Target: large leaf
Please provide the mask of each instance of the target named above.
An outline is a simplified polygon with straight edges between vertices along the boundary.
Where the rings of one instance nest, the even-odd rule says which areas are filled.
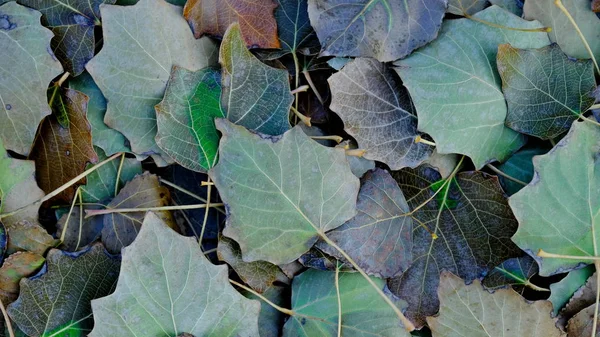
[[[108,204],[107,208],[128,208],[159,207],[168,205],[170,198],[169,190],[165,186],[160,186],[157,176],[146,173],[136,177],[132,181],[128,182],[115,198]],[[145,212],[136,212],[132,213],[113,213],[104,215],[104,226],[102,230],[102,242],[105,244],[108,251],[114,254],[120,254],[122,248],[127,246],[132,243],[137,236],[144,219]],[[174,221],[170,212],[165,211],[155,213],[172,228],[174,225]]]
[[[445,22],[438,38],[430,44],[420,49],[407,58],[396,63],[396,69],[410,93],[418,114],[418,129],[431,135],[437,144],[437,150],[441,153],[459,153],[468,155],[478,169],[494,160],[503,161],[513,152],[523,145],[525,138],[504,125],[507,109],[501,89],[501,80],[496,71],[496,57],[498,44],[509,43],[518,48],[539,48],[549,44],[548,36],[542,32],[527,32],[498,28],[465,18],[457,20],[449,20]],[[535,29],[542,26],[538,23],[525,21],[495,5],[474,15],[476,19],[488,21],[494,24],[517,28]]]
[[[65,70],[69,72],[74,76],[80,75],[84,70],[85,65],[94,55],[95,44],[94,31],[94,27],[100,24],[100,4],[114,4],[116,0],[89,0],[85,1],[77,0],[17,0],[18,3],[35,9],[40,11],[43,15],[42,19],[45,26],[51,28],[55,36],[52,42],[52,47],[57,57],[65,66]]]
[[[595,269],[593,265],[591,265],[583,268],[571,271],[561,280],[558,282],[550,285],[551,294],[548,299],[553,305],[554,309],[553,314],[556,316],[560,311],[569,301],[576,291],[581,288],[592,275]]]
[[[43,117],[50,114],[51,110],[47,102],[46,92],[49,82],[62,72],[62,67],[50,49],[50,40],[54,34],[40,24],[40,13],[26,8],[14,2],[10,2],[0,6],[0,46],[2,46],[2,56],[0,60],[0,112],[0,138],[6,148],[22,154],[27,155],[34,140],[38,125]]]
[[[512,239],[522,249],[534,255],[541,249],[549,253],[587,257],[599,255],[594,248],[594,239],[600,235],[596,226],[600,226],[600,158],[598,154],[600,150],[600,130],[597,126],[587,122],[574,122],[570,131],[547,155],[534,157],[535,177],[531,183],[510,198],[510,205],[519,222],[519,229]],[[541,275],[549,275],[571,269],[582,263],[590,263],[589,259],[580,259],[538,258]]]
[[[362,180],[362,184],[358,197],[357,206],[357,215],[343,225],[327,233],[327,236],[346,252],[359,266],[369,274],[384,278],[389,278],[399,275],[409,267],[412,262],[412,244],[413,222],[411,217],[404,214],[409,212],[409,208],[402,192],[395,181],[386,170],[377,169],[366,173]],[[319,242],[318,247],[327,253],[342,259],[341,255],[334,249],[323,242]]]
[[[308,10],[311,23],[319,38],[322,48],[321,55],[371,57],[383,62],[393,61],[408,55],[414,50],[435,39],[438,33],[446,7],[446,0],[410,0],[404,1],[350,0],[308,0]]]
[[[335,273],[310,269],[294,278],[292,290],[292,310],[298,314],[321,318],[318,320],[300,316],[292,316],[284,326],[283,336],[335,336],[338,328],[338,299],[335,282]],[[398,322],[397,318],[392,310],[376,292],[370,284],[358,273],[340,272],[339,277],[339,299],[341,303],[342,327],[342,336],[382,336],[397,337],[410,335]],[[375,278],[371,279],[383,289],[385,285],[385,281]],[[397,301],[397,306],[401,307],[403,301]]]
[[[436,314],[439,304],[436,294],[440,272],[444,269],[455,273],[468,282],[483,276],[494,267],[506,259],[523,254],[510,240],[511,235],[515,232],[517,225],[496,177],[479,172],[463,172],[449,178],[449,182],[445,184],[438,172],[426,165],[413,170],[407,169],[394,174],[411,208],[415,209],[425,203],[423,207],[417,210],[413,215],[417,223],[413,235],[413,252],[414,262],[405,273],[389,282],[391,291],[408,302],[407,317],[412,318],[416,325],[424,325],[426,316]]]
[[[131,152],[131,149],[126,145],[127,141],[125,137],[119,132],[108,127],[104,122],[104,118],[106,111],[107,103],[104,96],[89,73],[85,72],[75,78],[69,80],[69,87],[83,93],[89,97],[87,108],[87,116],[92,128],[92,139],[94,146],[100,147],[108,156],[118,152]]]
[[[157,145],[179,164],[191,170],[205,172],[211,168],[216,162],[219,138],[214,122],[214,117],[224,117],[220,104],[221,90],[221,77],[220,70],[210,67],[194,72],[174,66],[167,87],[164,98],[156,107],[158,130],[156,138]]]
[[[325,147],[308,138],[298,126],[287,132],[280,138],[272,138],[261,135],[255,135],[243,128],[223,119],[217,119],[216,125],[223,135],[220,146],[220,161],[209,173],[229,211],[227,223],[223,234],[239,242],[245,261],[265,260],[277,264],[289,263],[307,251],[316,241],[321,231],[325,232],[340,226],[355,215],[356,200],[359,188],[359,181],[351,172],[343,150]]]
[[[236,124],[242,125],[249,129],[271,135],[277,135],[281,134],[290,128],[288,120],[289,110],[293,101],[293,97],[290,92],[288,74],[286,70],[272,68],[262,63],[250,53],[243,41],[239,24],[235,23],[227,30],[220,47],[219,61],[222,66],[222,79],[223,91],[221,97],[221,106],[229,120]]]
[[[248,47],[257,48],[279,48],[280,44],[277,35],[277,24],[273,15],[273,11],[277,5],[273,0],[188,0],[185,5],[184,12],[185,17],[194,31],[194,35],[198,38],[206,34],[217,37],[224,37],[226,30],[232,23],[239,23],[245,43]]]
[[[49,193],[60,187],[83,172],[88,163],[95,163],[99,160],[92,144],[91,127],[86,117],[88,97],[81,93],[72,89],[56,89],[52,106],[53,115],[46,117],[42,123],[30,155],[31,159],[35,160],[36,166],[36,175],[38,183],[44,192]],[[74,196],[77,186],[74,185],[58,195],[55,198],[68,204]],[[59,116],[65,116],[68,121],[68,126],[63,125]],[[85,185],[85,178],[77,183]]]
[[[91,302],[96,323],[89,337],[114,336],[124,337],[147,336],[175,336],[184,332],[196,336],[239,336],[243,337],[258,336],[258,317],[260,306],[258,302],[244,298],[229,284],[227,266],[213,266],[204,255],[195,239],[181,236],[170,229],[154,213],[148,213],[139,235],[132,245],[124,249],[122,266],[115,292],[106,297]]]
[[[328,81],[331,87],[332,97],[330,108],[340,116],[344,123],[345,131],[354,137],[358,143],[359,148],[366,150],[365,158],[385,162],[393,171],[405,167],[415,167],[430,155],[433,147],[420,143],[415,143],[415,138],[420,135],[417,131],[417,117],[408,93],[392,70],[383,64],[371,59],[361,58],[353,61],[344,66],[341,71],[331,76]]]
[[[499,45],[497,59],[499,72],[502,79],[504,95],[508,105],[508,112],[505,125],[519,132],[545,139],[552,139],[568,131],[572,122],[591,107],[595,100],[590,94],[596,87],[592,60],[575,60],[569,59],[556,44],[538,49],[517,49],[508,44]]]
[[[435,317],[428,317],[427,321],[434,337],[516,336],[543,337],[565,336],[555,325],[555,320],[551,318],[552,307],[550,301],[537,301],[532,303],[527,301],[511,289],[500,289],[493,293],[487,292],[476,279],[472,285],[465,285],[462,279],[448,272],[444,272],[441,276],[439,291],[439,297],[441,302],[439,315]]]
[[[309,54],[311,50],[320,47],[314,31],[309,21],[307,0],[275,0],[278,6],[275,10],[275,17],[278,28],[278,34],[282,49],[288,52],[295,53],[299,51],[305,54]]]
[[[154,106],[162,99],[172,66],[177,65],[193,71],[214,63],[216,52],[214,44],[208,39],[195,40],[186,21],[181,16],[181,8],[169,4],[163,0],[142,0],[133,6],[122,6],[104,5],[101,10],[104,45],[102,49],[87,65],[87,69],[108,101],[105,121],[107,125],[119,131],[130,141],[133,152],[139,155],[162,154],[155,141],[157,129]]]
[[[114,288],[119,272],[120,262],[118,258],[110,256],[100,243],[78,253],[67,253],[54,249],[48,253],[46,266],[37,276],[27,279],[23,279],[20,283],[20,294],[18,300],[8,306],[8,314],[26,334],[33,337],[43,336],[47,337],[56,336],[85,336],[91,329],[93,322],[90,301],[94,299],[108,295]]]
[[[554,0],[535,0],[533,1],[526,1],[523,10],[524,18],[531,20],[537,20],[552,29],[549,34],[552,41],[558,43],[562,51],[568,55],[575,58],[584,59],[591,58],[576,29],[565,14],[554,4]],[[591,9],[589,0],[561,0],[562,4],[568,10],[584,36],[596,58],[600,58],[600,21],[596,15]]]

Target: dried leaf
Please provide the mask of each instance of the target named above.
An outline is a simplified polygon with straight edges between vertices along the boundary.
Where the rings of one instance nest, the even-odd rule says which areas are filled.
[[[18,251],[29,251],[43,256],[49,248],[56,247],[59,243],[59,241],[55,239],[43,228],[39,224],[30,222],[26,220],[23,220],[18,222],[7,225],[8,241],[7,253],[12,254]]]
[[[41,255],[30,252],[17,252],[12,254],[5,260],[0,268],[0,298],[4,307],[16,300],[19,294],[19,282],[22,278],[30,276],[34,273],[44,264],[45,260]]]

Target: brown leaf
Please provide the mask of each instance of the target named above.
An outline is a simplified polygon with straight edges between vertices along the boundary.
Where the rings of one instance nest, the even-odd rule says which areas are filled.
[[[54,247],[60,242],[53,238],[46,230],[36,223],[32,223],[26,220],[24,220],[19,222],[10,224],[6,227],[8,235],[8,239],[7,254],[11,254],[18,251],[29,251],[40,255],[44,255],[48,248]]]
[[[166,187],[159,185],[158,176],[146,173],[138,176],[126,184],[123,188],[107,207],[109,209],[161,207],[169,204],[170,198],[169,190]],[[131,212],[129,213],[113,213],[104,215],[104,226],[102,230],[102,241],[110,253],[115,254],[121,253],[121,248],[127,246],[133,242],[139,231],[145,216],[146,212]],[[176,229],[176,224],[169,211],[153,212],[158,216],[170,227]]]
[[[43,264],[45,260],[41,255],[31,252],[16,252],[7,258],[0,269],[0,298],[5,306],[15,301],[19,294],[19,282],[22,278],[27,277],[35,273]]]
[[[592,3],[592,11],[598,13],[600,13],[600,0],[593,0]]]
[[[584,310],[589,306],[595,304],[596,293],[597,283],[597,273],[594,273],[581,288],[574,293],[572,297],[563,309],[558,316],[558,322],[560,327],[565,327],[568,321],[578,313]]]
[[[592,336],[592,324],[594,320],[595,304],[592,304],[584,309],[578,313],[568,321],[567,329],[567,335],[570,337],[587,337]],[[597,330],[594,337],[600,336],[600,330]]]
[[[277,26],[273,12],[277,5],[271,0],[188,0],[184,8],[184,16],[189,23],[193,30],[196,39],[206,34],[222,38],[229,25],[235,22],[239,22],[244,39],[248,47],[253,48],[280,48],[280,44],[277,33]]]
[[[86,117],[88,97],[82,93],[71,89],[60,89],[53,99],[52,106],[53,114],[43,120],[29,158],[35,160],[38,184],[44,192],[49,193],[61,186],[84,171],[87,163],[96,163],[98,158],[93,148],[92,142],[91,127]],[[68,203],[73,197],[77,186],[74,185],[58,195],[55,199]],[[85,178],[77,184],[85,184]]]

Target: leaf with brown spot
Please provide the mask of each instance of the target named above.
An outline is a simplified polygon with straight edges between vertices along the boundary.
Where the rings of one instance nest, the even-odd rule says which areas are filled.
[[[15,301],[19,294],[19,283],[22,278],[27,277],[33,274],[44,264],[45,260],[41,255],[31,252],[16,252],[7,258],[0,269],[0,298],[5,306]]]
[[[196,38],[199,38],[205,34],[217,37],[222,38],[230,24],[235,22],[239,22],[244,39],[248,47],[255,48],[281,48],[277,33],[277,24],[273,13],[277,5],[271,0],[188,0],[184,8],[184,16],[189,23],[193,30]]]
[[[18,251],[27,251],[42,255],[50,248],[58,245],[59,241],[55,239],[43,228],[38,224],[25,220],[7,225],[6,229],[9,236],[7,250],[7,254],[12,254]]]
[[[84,171],[87,163],[96,163],[98,158],[93,148],[92,142],[91,127],[86,117],[88,97],[82,93],[72,89],[60,88],[52,101],[53,114],[43,120],[29,158],[35,160],[37,181],[43,191],[49,193],[58,188]],[[76,184],[57,195],[55,199],[66,203],[70,202],[74,195],[78,184],[86,184],[85,177]],[[64,116],[68,119],[68,123],[60,123],[58,116]]]

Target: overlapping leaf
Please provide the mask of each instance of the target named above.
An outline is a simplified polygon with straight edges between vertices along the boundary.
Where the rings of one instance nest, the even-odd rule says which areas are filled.
[[[60,187],[83,172],[88,163],[95,163],[99,160],[93,148],[92,141],[91,127],[86,116],[88,97],[83,94],[72,89],[56,89],[52,106],[53,115],[46,117],[43,121],[29,157],[36,162],[36,177],[39,185],[45,193],[49,193]],[[77,187],[75,185],[56,196],[56,199],[67,203],[71,201],[75,193]],[[86,180],[84,177],[78,184],[85,184]],[[60,119],[67,118],[68,124]]]
[[[494,289],[504,287],[508,285],[514,286],[522,288],[522,286],[532,286],[532,283],[528,280],[537,273],[539,269],[534,259],[527,255],[521,257],[509,259],[494,267],[484,279],[482,283],[486,288]],[[536,288],[537,291],[542,289]]]
[[[397,276],[407,269],[412,262],[412,245],[413,223],[412,218],[404,213],[409,213],[409,208],[403,195],[397,184],[387,171],[378,169],[366,173],[361,182],[362,184],[356,205],[358,214],[353,218],[341,226],[327,233],[327,236],[346,252],[359,266],[369,274],[379,277],[386,278]],[[318,247],[327,253],[342,259],[341,255],[334,249],[323,242],[319,242]]]
[[[292,310],[300,314],[320,318],[318,320],[300,316],[292,316],[284,326],[283,336],[303,336],[307,337],[316,336],[336,336],[338,329],[338,296],[336,290],[335,273],[310,269],[293,279],[292,288]],[[400,324],[393,310],[383,300],[366,280],[359,273],[340,272],[339,277],[339,301],[341,301],[342,328],[341,330],[342,336],[371,336],[406,337],[411,336]],[[372,278],[373,282],[383,289],[385,285],[384,280]],[[404,303],[400,300],[396,300],[396,305],[401,308]]]
[[[290,92],[288,74],[286,70],[273,68],[262,63],[247,49],[242,38],[240,27],[237,23],[230,26],[225,35],[220,48],[219,61],[222,67],[222,85],[221,106],[228,119],[236,124],[242,125],[249,129],[269,135],[277,135],[281,134],[290,128],[288,120],[289,110],[293,101],[293,97]]]
[[[0,299],[2,300],[2,304],[5,306],[15,301],[18,297],[20,288],[19,287],[19,282],[22,278],[30,276],[38,270],[44,264],[45,260],[41,255],[30,252],[17,252],[12,254],[5,260],[0,268]]]
[[[414,225],[413,242],[413,264],[405,273],[391,280],[389,284],[393,293],[407,301],[409,305],[406,314],[417,325],[424,325],[426,316],[436,314],[439,304],[436,294],[441,270],[445,269],[457,274],[467,282],[483,276],[494,267],[506,259],[523,254],[510,240],[511,235],[515,232],[517,225],[506,199],[496,178],[480,172],[463,172],[449,178],[449,182],[444,184],[439,173],[430,167],[423,166],[414,170],[406,169],[394,174],[411,208],[415,209],[425,203],[413,216],[419,225]]]
[[[221,94],[221,79],[220,70],[210,67],[194,72],[174,66],[167,87],[164,98],[156,107],[158,130],[156,138],[157,145],[179,164],[194,171],[206,172],[216,163],[219,140],[219,136],[214,125],[214,117],[224,117],[220,102]]]
[[[446,7],[446,0],[409,0],[402,2],[392,1],[355,0],[308,0],[308,11],[311,23],[315,30],[321,43],[322,48],[321,55],[371,57],[383,62],[393,61],[408,55],[414,50],[433,40],[437,36]]]
[[[466,285],[462,279],[448,272],[444,272],[441,276],[439,291],[440,305],[439,315],[435,317],[428,317],[427,321],[434,337],[493,336],[514,336],[551,337],[566,336],[555,325],[555,320],[551,318],[552,307],[550,302],[542,301],[528,302],[511,289],[500,289],[493,293],[487,292],[476,279],[472,285]]]
[[[512,177],[517,179],[527,184],[534,178],[533,157],[537,155],[541,155],[547,153],[549,149],[546,147],[529,147],[520,150],[513,155],[505,162],[498,166],[498,169]],[[524,185],[501,176],[498,177],[507,194],[511,195],[522,189]]]
[[[119,131],[130,141],[133,152],[139,155],[162,154],[155,141],[157,129],[154,106],[162,99],[170,73],[171,68],[174,64],[195,71],[213,63],[216,56],[215,46],[208,38],[195,40],[186,21],[181,16],[181,8],[169,4],[163,0],[142,0],[133,6],[120,6],[106,5],[101,8],[104,45],[100,52],[85,66],[108,101],[106,115],[104,120],[107,125]],[[167,158],[155,157],[156,162],[162,165]]]
[[[67,253],[54,249],[49,252],[46,260],[47,265],[40,274],[32,278],[21,280],[19,298],[15,302],[8,306],[8,313],[21,330],[31,337],[48,336],[85,336],[91,329],[93,322],[90,302],[93,299],[108,295],[114,288],[119,272],[120,261],[106,252],[101,244],[97,244],[84,251],[75,254]]]
[[[21,220],[21,221],[7,225],[6,229],[8,233],[9,237],[7,249],[7,254],[12,254],[18,251],[26,251],[38,254],[43,256],[49,248],[55,247],[60,242],[55,239],[42,227],[36,223],[32,223],[26,220]]]
[[[278,6],[275,10],[275,17],[277,25],[279,40],[283,50],[293,53],[300,52],[304,54],[309,54],[314,49],[320,47],[314,31],[309,21],[307,0],[275,0]]]
[[[505,125],[519,132],[545,139],[552,139],[568,131],[572,122],[591,107],[595,100],[590,94],[596,87],[592,60],[575,60],[569,59],[556,44],[538,49],[517,49],[508,44],[499,45],[497,59],[499,72],[502,79],[503,90],[508,106],[508,112]]]
[[[580,269],[574,270],[568,273],[568,275],[558,282],[550,285],[551,294],[548,299],[553,305],[554,309],[553,313],[556,317],[560,311],[568,302],[573,296],[586,282],[590,278],[594,272],[594,266],[590,265]]]
[[[486,7],[488,0],[449,0],[448,5],[447,12],[452,14],[459,15],[472,15],[480,11]]]
[[[145,336],[173,336],[185,332],[195,336],[228,336],[233,335],[245,337],[258,336],[258,328],[257,324],[260,307],[259,302],[246,299],[235,290],[228,282],[228,272],[226,266],[215,266],[207,260],[195,239],[178,235],[164,224],[154,213],[148,213],[139,235],[131,246],[124,249],[122,267],[115,292],[109,296],[91,302],[96,323],[89,337],[116,336],[124,337]]]
[[[332,100],[330,108],[340,116],[344,123],[345,130],[357,140],[359,148],[366,150],[365,158],[381,161],[389,165],[391,169],[396,170],[405,167],[415,167],[430,155],[433,147],[420,143],[415,143],[415,139],[419,134],[417,130],[417,118],[408,93],[391,69],[373,59],[360,58],[353,61],[344,66],[341,71],[330,77],[328,81],[332,92]]]
[[[321,231],[325,232],[340,226],[355,215],[356,200],[359,188],[359,181],[350,170],[343,150],[324,147],[307,137],[298,126],[287,132],[280,138],[272,138],[261,135],[255,135],[243,128],[223,119],[217,119],[216,125],[223,135],[220,146],[220,161],[209,173],[229,211],[227,224],[223,233],[239,243],[245,261],[263,260],[278,264],[291,262],[307,251],[316,241]]]
[[[496,70],[496,57],[498,44],[509,43],[518,48],[539,48],[549,44],[548,36],[544,32],[509,30],[466,19],[446,20],[438,38],[428,45],[417,51],[407,58],[396,63],[398,73],[411,94],[418,116],[418,129],[432,136],[440,153],[457,153],[469,155],[477,169],[494,160],[503,161],[512,153],[522,146],[525,140],[523,136],[504,126],[507,110],[502,90],[500,78]],[[528,22],[496,6],[492,6],[474,15],[477,20],[484,20],[493,24],[517,28],[533,29],[543,27],[537,22]]]
[[[228,27],[235,22],[239,23],[245,43],[248,47],[259,48],[279,48],[280,44],[277,35],[277,24],[273,15],[273,11],[277,5],[273,0],[187,0],[184,10],[184,16],[188,21],[194,32],[195,37],[198,38],[206,34],[213,36],[220,37],[224,36]]]
[[[600,150],[600,130],[597,126],[587,122],[575,122],[567,135],[548,154],[533,158],[536,175],[533,182],[510,198],[510,205],[519,222],[519,229],[512,239],[522,249],[534,255],[541,249],[549,253],[587,257],[600,255],[594,248],[594,237],[599,235],[597,227],[600,223],[600,170],[598,154]],[[538,258],[541,275],[549,275],[574,268],[580,263],[590,263],[588,259],[578,259]]]
[[[27,155],[34,140],[38,125],[45,116],[50,114],[51,110],[47,102],[46,92],[49,82],[62,72],[62,66],[55,58],[50,48],[50,40],[53,35],[51,31],[43,27],[40,22],[41,13],[29,9],[14,2],[10,2],[0,6],[0,45],[3,51],[0,60],[0,112],[0,138],[5,148]]]

